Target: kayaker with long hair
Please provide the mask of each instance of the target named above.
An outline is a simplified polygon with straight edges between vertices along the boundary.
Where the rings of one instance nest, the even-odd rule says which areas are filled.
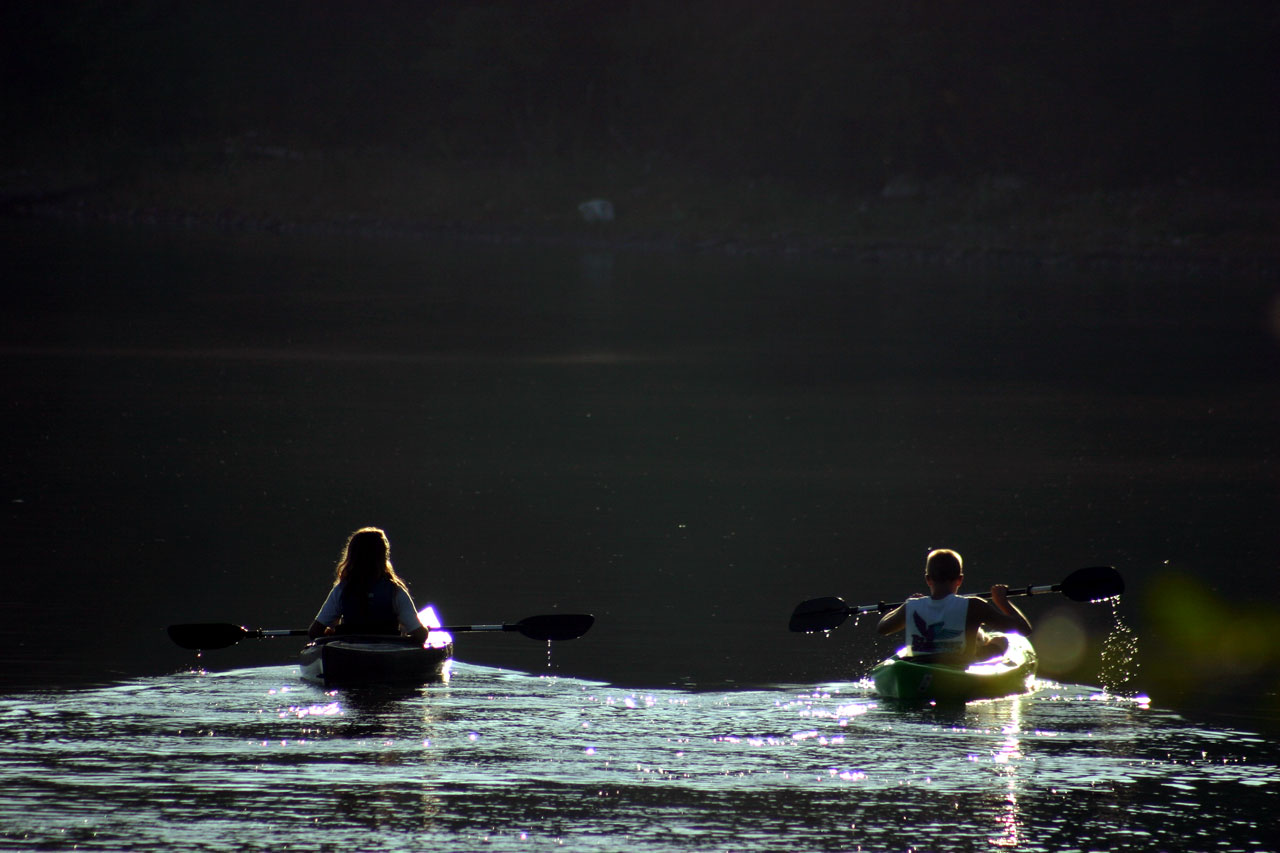
[[[1032,629],[1029,620],[1008,599],[1008,587],[1000,583],[991,587],[991,601],[956,594],[964,579],[963,561],[959,553],[948,549],[935,549],[926,558],[925,579],[930,591],[930,596],[917,595],[885,614],[876,628],[881,635],[907,630],[908,645],[914,654],[942,661],[967,662],[984,659],[1004,652],[1004,638],[989,638],[984,629],[1029,634]]]
[[[424,643],[428,635],[428,629],[420,624],[415,606],[406,584],[396,573],[390,559],[390,543],[384,531],[376,527],[364,527],[350,534],[337,564],[333,586],[309,630],[312,639],[329,633],[404,634]]]

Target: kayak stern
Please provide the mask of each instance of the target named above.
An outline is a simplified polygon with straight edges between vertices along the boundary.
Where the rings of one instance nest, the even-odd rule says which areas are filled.
[[[913,662],[908,649],[904,648],[872,669],[869,675],[879,696],[887,699],[948,701],[963,702],[1004,697],[1028,692],[1033,689],[1037,665],[1036,652],[1028,639],[1018,634],[1004,634],[1008,641],[1008,649],[998,657],[973,663],[965,667],[947,664]]]
[[[304,680],[328,687],[351,686],[411,686],[447,682],[453,654],[453,642],[424,645],[407,637],[364,635],[338,635],[320,638],[304,647],[300,656],[301,675]]]

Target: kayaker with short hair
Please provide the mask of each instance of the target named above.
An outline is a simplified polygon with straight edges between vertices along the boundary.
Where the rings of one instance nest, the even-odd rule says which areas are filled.
[[[336,568],[334,584],[308,632],[312,639],[331,633],[391,634],[396,635],[403,633],[424,643],[429,632],[419,621],[415,605],[405,583],[395,572],[389,556],[390,544],[384,531],[375,527],[364,527],[350,534]]]
[[[957,552],[947,549],[935,549],[926,558],[925,580],[930,590],[930,596],[917,595],[885,614],[877,626],[878,632],[883,635],[905,630],[912,653],[941,661],[967,662],[984,659],[1004,652],[1004,638],[989,638],[983,628],[1030,634],[1031,622],[1008,600],[1008,586],[1000,584],[991,587],[991,602],[976,597],[956,595],[964,579],[962,558]]]

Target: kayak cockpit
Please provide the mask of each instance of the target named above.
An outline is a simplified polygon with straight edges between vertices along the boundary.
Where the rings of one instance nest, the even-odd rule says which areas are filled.
[[[442,632],[428,637],[426,646],[408,637],[387,635],[333,635],[319,638],[305,646],[299,654],[302,679],[327,687],[344,686],[400,686],[447,682],[453,654],[452,638]]]
[[[1038,663],[1035,651],[1029,640],[1018,634],[992,635],[1005,639],[1004,651],[998,656],[966,664],[939,660],[936,656],[913,656],[906,647],[872,669],[869,676],[875,685],[877,694],[884,698],[912,700],[970,701],[976,699],[994,698],[1028,692],[1033,686]]]

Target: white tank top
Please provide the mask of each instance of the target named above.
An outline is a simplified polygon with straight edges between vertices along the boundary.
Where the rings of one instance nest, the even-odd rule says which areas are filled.
[[[914,654],[961,653],[965,648],[967,616],[969,599],[952,594],[941,599],[915,598],[907,601],[905,611],[908,644]]]

